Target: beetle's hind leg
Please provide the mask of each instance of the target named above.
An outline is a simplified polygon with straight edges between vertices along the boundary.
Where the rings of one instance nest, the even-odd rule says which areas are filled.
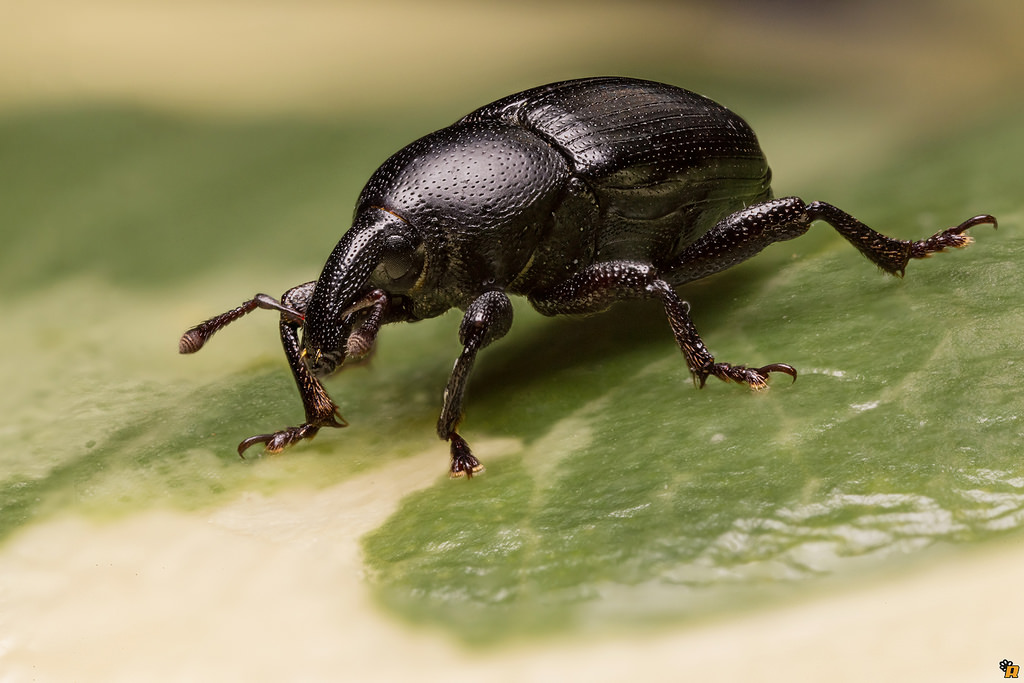
[[[975,216],[955,226],[939,232],[925,240],[913,241],[890,238],[873,230],[849,214],[825,202],[814,202],[806,206],[806,213],[811,220],[823,220],[830,225],[871,261],[890,274],[902,276],[910,260],[924,258],[948,248],[962,248],[971,244],[972,238],[964,233],[970,228],[985,224],[997,225],[996,219],[988,214]]]
[[[666,279],[675,286],[711,275],[751,258],[770,244],[795,238],[805,233],[815,220],[825,221],[871,261],[890,274],[902,276],[910,260],[923,258],[948,248],[960,248],[969,245],[972,239],[964,233],[970,228],[984,224],[996,225],[996,219],[987,215],[976,216],[924,240],[914,241],[895,239],[877,232],[849,214],[825,202],[805,203],[797,197],[788,197],[768,201],[748,207],[726,217],[672,260],[661,267]]]

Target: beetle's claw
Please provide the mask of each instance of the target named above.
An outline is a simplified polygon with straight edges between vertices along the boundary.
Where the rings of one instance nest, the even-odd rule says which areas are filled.
[[[778,372],[786,374],[792,377],[793,382],[796,381],[798,374],[796,368],[784,363],[775,363],[758,368],[757,372],[767,378],[770,372]]]
[[[276,454],[298,441],[307,438],[312,439],[319,430],[320,426],[307,423],[300,426],[287,428],[270,434],[255,435],[240,442],[237,449],[240,457],[244,458],[244,451],[258,443],[266,444],[264,449],[267,454]],[[333,424],[329,426],[344,426],[337,424]]]
[[[987,224],[992,225],[994,229],[998,229],[998,222],[996,218],[990,215],[984,214],[978,215],[966,220],[957,226],[949,229],[944,232],[949,233],[961,234],[968,229],[978,225]]]
[[[469,479],[484,469],[482,464],[472,453],[467,443],[461,436],[454,432],[448,435],[451,446],[452,460],[450,470],[450,478],[458,478],[464,476]]]

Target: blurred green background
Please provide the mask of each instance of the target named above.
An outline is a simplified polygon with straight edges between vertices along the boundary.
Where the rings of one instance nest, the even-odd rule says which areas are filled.
[[[283,622],[299,625],[274,640],[283,671],[313,676],[347,666],[372,633],[419,654],[425,641],[483,648],[494,659],[467,667],[470,676],[553,642],[598,643],[683,632],[760,607],[776,611],[803,600],[1017,544],[1024,517],[1024,469],[1019,460],[1024,400],[1019,389],[1022,202],[1024,11],[1019,2],[881,2],[549,3],[143,2],[0,2],[0,349],[0,573],[0,669],[104,679],[146,671],[274,673],[258,647]],[[261,291],[275,294],[317,276],[367,176],[393,151],[490,100],[541,83],[599,73],[668,81],[708,95],[743,115],[757,132],[774,170],[776,194],[830,201],[893,237],[922,238],[979,212],[997,215],[1000,229],[978,228],[972,248],[910,265],[905,281],[882,276],[826,226],[683,292],[715,356],[736,363],[791,362],[801,377],[759,396],[719,383],[695,391],[658,306],[631,303],[595,318],[544,320],[518,301],[512,334],[480,356],[463,432],[488,468],[470,484],[445,479],[447,448],[432,435],[444,383],[457,352],[458,315],[384,330],[373,366],[343,373],[327,384],[351,425],[277,457],[239,461],[233,450],[239,439],[299,421],[302,410],[280,351],[274,317],[261,312],[228,328],[193,358],[175,354],[182,330]],[[244,613],[253,649],[204,651],[198,635],[225,636]],[[994,667],[980,656],[936,667],[946,676]],[[124,631],[134,655],[108,654],[104,641]],[[244,556],[256,563],[230,582],[220,572]],[[323,575],[305,586],[291,563],[317,567]],[[165,590],[181,596],[173,608],[147,599]],[[351,598],[375,615],[339,613]],[[237,553],[237,537],[255,542],[251,556]],[[393,661],[375,672],[401,677]],[[199,631],[166,624],[204,621]]]

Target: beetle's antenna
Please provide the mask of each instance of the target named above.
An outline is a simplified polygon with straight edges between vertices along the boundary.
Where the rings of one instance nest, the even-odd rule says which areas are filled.
[[[179,353],[184,354],[194,353],[201,349],[213,334],[230,323],[259,308],[281,311],[283,317],[294,322],[301,323],[304,318],[302,314],[265,294],[259,293],[254,298],[231,310],[207,320],[191,328],[184,333],[179,342]]]

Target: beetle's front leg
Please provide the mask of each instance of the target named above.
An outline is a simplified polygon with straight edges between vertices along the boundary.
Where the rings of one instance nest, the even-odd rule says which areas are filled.
[[[263,442],[267,453],[277,453],[301,439],[314,437],[321,427],[344,427],[348,424],[341,416],[337,407],[322,385],[303,360],[298,334],[315,283],[310,282],[288,290],[281,298],[279,306],[262,306],[281,310],[280,333],[283,348],[302,400],[306,422],[300,426],[286,428],[273,433],[253,436],[242,441],[237,447],[240,457],[250,446]]]
[[[205,321],[185,332],[179,342],[179,352],[183,354],[195,353],[220,329],[259,308],[278,311],[281,319],[280,328],[282,343],[302,399],[306,416],[306,423],[270,434],[259,435],[243,440],[238,447],[240,457],[245,450],[256,443],[265,443],[267,452],[275,453],[300,439],[313,437],[322,426],[341,427],[347,426],[335,405],[319,382],[302,361],[297,332],[304,320],[304,315],[316,283],[308,282],[288,290],[279,301],[264,294],[259,294],[232,310]]]
[[[627,261],[614,261],[592,265],[561,284],[548,290],[530,294],[530,301],[538,311],[547,315],[593,313],[603,311],[619,300],[657,297],[662,301],[675,338],[698,385],[703,387],[708,377],[714,376],[724,381],[733,381],[747,385],[756,390],[765,389],[770,372],[781,372],[796,378],[797,370],[786,364],[779,363],[756,368],[717,362],[705,346],[689,316],[689,305],[680,299],[667,282],[659,277],[654,267],[646,263]]]
[[[322,427],[346,427],[347,423],[341,416],[338,408],[316,377],[308,368],[302,357],[298,336],[299,325],[282,317],[280,328],[281,340],[304,407],[306,422],[300,426],[286,428],[270,434],[255,435],[244,440],[238,445],[238,454],[243,457],[244,451],[256,443],[264,443],[266,453],[277,453],[301,439],[314,437]]]
[[[450,477],[472,476],[484,468],[472,453],[467,443],[456,431],[463,414],[463,402],[467,381],[478,351],[506,334],[511,326],[513,315],[512,303],[502,291],[489,291],[475,299],[466,310],[459,331],[460,340],[464,349],[456,361],[444,394],[444,403],[437,425],[437,432],[440,438],[450,442],[452,459],[450,470]]]

